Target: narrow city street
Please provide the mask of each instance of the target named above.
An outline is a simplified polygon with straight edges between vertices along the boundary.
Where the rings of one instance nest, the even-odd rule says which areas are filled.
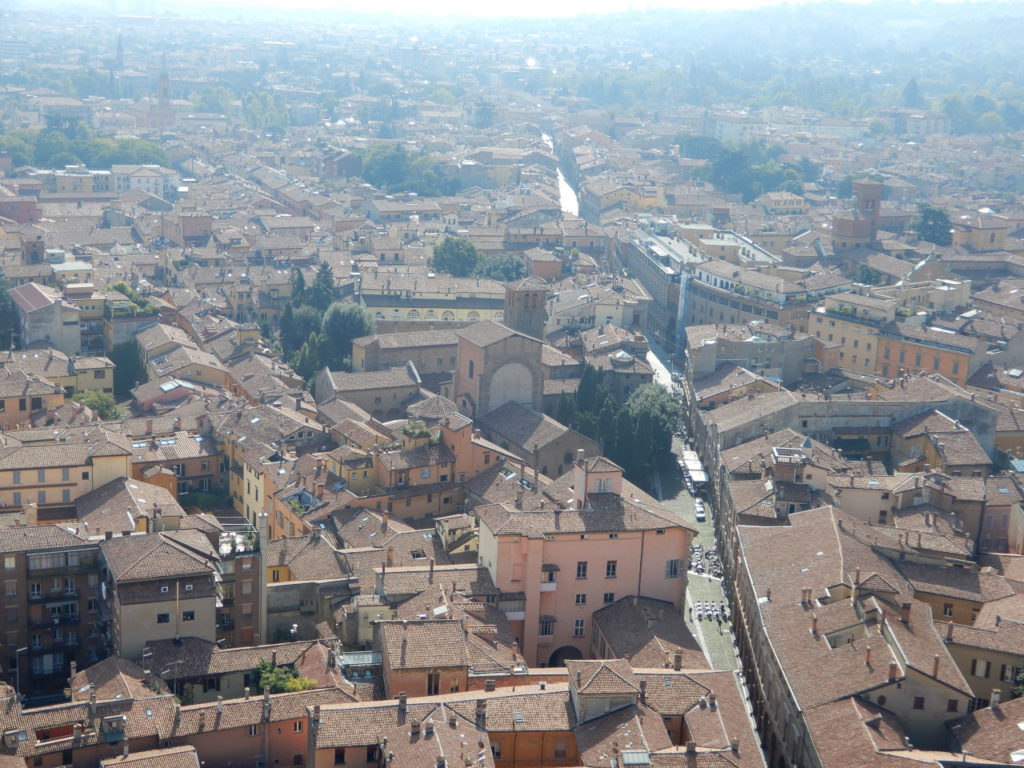
[[[739,668],[730,621],[718,621],[706,618],[698,620],[695,606],[699,604],[724,605],[726,601],[721,581],[707,574],[700,574],[692,570],[688,574],[687,600],[684,618],[690,630],[698,640],[713,668],[720,670],[734,670]],[[698,530],[692,544],[702,546],[704,552],[716,549],[713,520],[714,511],[706,498],[704,499],[707,518],[703,523],[696,520],[694,498],[688,490],[683,476],[675,461],[680,456],[684,446],[683,441],[677,436],[673,438],[673,460],[659,465],[652,479],[654,493],[666,508],[678,515],[687,523]],[[658,344],[651,343],[647,358],[655,370],[655,381],[671,391],[673,386],[665,352]]]

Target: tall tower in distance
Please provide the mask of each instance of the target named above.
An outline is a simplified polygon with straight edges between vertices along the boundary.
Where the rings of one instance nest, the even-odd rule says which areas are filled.
[[[876,239],[883,191],[883,183],[869,179],[860,179],[852,181],[852,192],[856,199],[856,209],[861,219],[871,222],[870,237],[872,241]]]
[[[544,328],[547,317],[546,306],[548,287],[545,281],[535,276],[528,276],[517,281],[506,284],[504,316],[504,324],[510,328],[537,339],[544,339]]]
[[[115,63],[115,69],[121,72],[124,68],[124,56],[123,37],[120,33],[117,39],[117,43]]]

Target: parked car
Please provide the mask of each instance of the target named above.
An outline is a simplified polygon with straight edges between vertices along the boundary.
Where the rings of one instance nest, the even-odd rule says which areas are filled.
[[[707,518],[706,517],[706,511],[702,499],[696,497],[694,501],[695,507],[696,520],[699,522],[705,522]]]

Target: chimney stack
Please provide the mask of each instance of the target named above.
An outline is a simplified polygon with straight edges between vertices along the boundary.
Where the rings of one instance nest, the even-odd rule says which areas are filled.
[[[398,694],[398,712],[403,713],[407,712],[407,694],[403,691]]]
[[[475,721],[477,726],[483,729],[486,725],[486,708],[487,704],[486,699],[476,699]]]
[[[680,672],[682,663],[682,653],[680,650],[676,650],[674,654],[673,661],[673,669]]]
[[[893,661],[889,663],[889,669],[888,678],[890,682],[895,680],[899,674],[899,668],[897,662]]]
[[[692,740],[686,742],[686,754],[692,755],[696,754],[696,742]]]
[[[639,686],[640,684],[640,700],[641,704],[646,704],[647,688],[647,680],[641,680]]]
[[[435,563],[434,558],[430,558],[429,562],[429,566],[428,583],[433,583],[434,573],[434,569]]]
[[[990,707],[995,710],[998,710],[1001,699],[1001,689],[997,688],[994,688],[991,693],[990,700]]]
[[[766,591],[766,600],[771,603],[771,590],[769,587]]]
[[[952,642],[953,638],[953,631],[954,625],[951,620],[947,625],[946,638],[945,638],[947,642]]]
[[[223,696],[218,695],[217,700],[217,710],[219,716],[223,713]]]
[[[854,584],[859,586],[860,582],[861,571],[859,567],[858,566],[855,573]]]
[[[865,655],[865,662],[866,666],[871,667],[871,646],[867,644]]]
[[[911,602],[902,602],[901,605],[901,619],[904,623],[909,624],[910,619],[911,607]]]
[[[935,654],[933,658],[933,668],[932,677],[938,677],[940,660],[940,654]]]
[[[708,704],[709,709],[713,711],[716,709],[716,695],[713,691],[709,691],[707,696]]]
[[[816,613],[812,615],[812,635],[817,636],[818,634],[818,618]]]

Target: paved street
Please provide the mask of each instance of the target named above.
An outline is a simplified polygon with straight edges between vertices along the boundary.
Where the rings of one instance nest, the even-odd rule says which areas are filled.
[[[735,653],[730,625],[726,622],[721,624],[712,620],[696,621],[690,610],[696,601],[710,601],[717,605],[725,600],[720,581],[707,576],[691,572],[688,576],[687,607],[684,617],[688,626],[700,643],[714,669],[729,670],[738,668],[738,660]],[[707,521],[698,524],[695,517],[693,499],[687,490],[681,474],[675,466],[661,472],[660,480],[664,506],[675,513],[699,531],[693,542],[702,545],[706,549],[715,547],[714,533],[711,518],[713,511],[708,507],[709,516]],[[673,450],[678,455],[682,443],[676,437],[673,442]]]

